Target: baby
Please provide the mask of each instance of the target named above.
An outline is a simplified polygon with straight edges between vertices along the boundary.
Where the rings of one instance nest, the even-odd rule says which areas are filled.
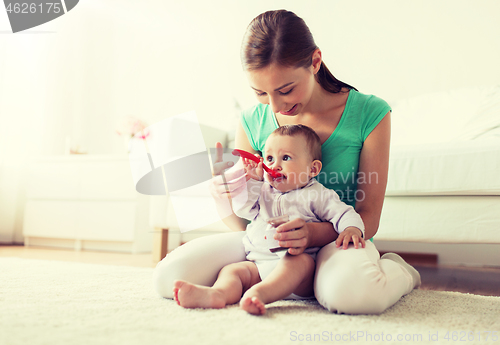
[[[247,227],[243,243],[245,247],[247,261],[227,265],[219,273],[217,280],[211,288],[182,281],[174,281],[174,297],[178,304],[187,308],[221,308],[240,301],[240,307],[252,314],[261,315],[265,313],[265,304],[285,298],[302,299],[314,297],[313,286],[316,254],[320,247],[307,248],[302,254],[292,255],[286,251],[276,251],[278,234],[270,235],[269,230],[276,224],[271,220],[275,217],[287,215],[290,219],[300,218],[307,222],[331,222],[335,230],[344,237],[357,236],[363,245],[364,226],[360,216],[352,208],[341,201],[335,191],[326,188],[313,178],[321,172],[321,142],[316,133],[305,125],[288,125],[277,128],[267,139],[264,152],[265,162],[271,168],[280,172],[283,176],[274,179],[267,175],[265,183],[262,162],[258,163],[243,158],[247,179],[248,201],[235,214],[252,221]]]

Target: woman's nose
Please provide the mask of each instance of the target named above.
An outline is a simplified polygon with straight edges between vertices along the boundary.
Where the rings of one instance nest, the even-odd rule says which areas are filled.
[[[278,113],[282,110],[283,104],[283,103],[278,100],[279,99],[269,97],[269,105],[270,105],[272,110],[274,113]]]

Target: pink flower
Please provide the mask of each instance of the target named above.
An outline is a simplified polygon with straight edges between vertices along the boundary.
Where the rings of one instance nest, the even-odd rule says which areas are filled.
[[[117,134],[121,136],[125,136],[130,138],[134,137],[144,139],[150,135],[149,131],[147,129],[147,124],[141,120],[135,117],[129,116],[123,121],[118,130],[116,130]]]
[[[136,139],[137,138],[143,139],[143,140],[147,138],[150,134],[149,130],[145,129],[145,130],[140,131],[142,132],[137,132],[135,135]]]

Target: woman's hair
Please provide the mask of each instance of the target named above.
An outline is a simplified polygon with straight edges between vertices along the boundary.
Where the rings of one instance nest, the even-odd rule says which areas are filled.
[[[292,12],[284,10],[277,10],[263,13],[252,20],[247,29],[243,39],[241,50],[241,59],[243,68],[249,71],[257,70],[268,66],[274,63],[286,67],[298,68],[300,67],[309,68],[312,64],[312,56],[317,47],[309,29],[303,20]],[[339,93],[343,87],[356,90],[355,88],[335,78],[322,61],[319,71],[315,76],[317,82],[326,90],[332,93]]]
[[[284,125],[279,127],[273,131],[271,135],[289,136],[293,137],[301,135],[306,139],[307,146],[309,150],[313,160],[321,160],[322,156],[321,145],[321,141],[319,137],[315,131],[309,127],[304,125],[299,124],[297,125]]]

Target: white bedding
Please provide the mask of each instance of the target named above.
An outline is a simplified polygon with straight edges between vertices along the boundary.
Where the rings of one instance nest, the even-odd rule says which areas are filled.
[[[453,142],[474,140],[481,137],[493,129],[500,126],[500,83],[499,85],[479,87],[471,87],[441,92],[426,94],[398,101],[391,103],[392,111],[391,121],[392,127],[391,141],[394,146]]]
[[[438,243],[500,243],[500,196],[390,196],[385,198],[379,229],[374,239],[381,240]]]
[[[500,140],[493,138],[489,140],[476,140],[448,143],[440,143],[420,145],[408,145],[392,147],[389,166],[389,175],[386,196],[405,195],[500,195]]]

